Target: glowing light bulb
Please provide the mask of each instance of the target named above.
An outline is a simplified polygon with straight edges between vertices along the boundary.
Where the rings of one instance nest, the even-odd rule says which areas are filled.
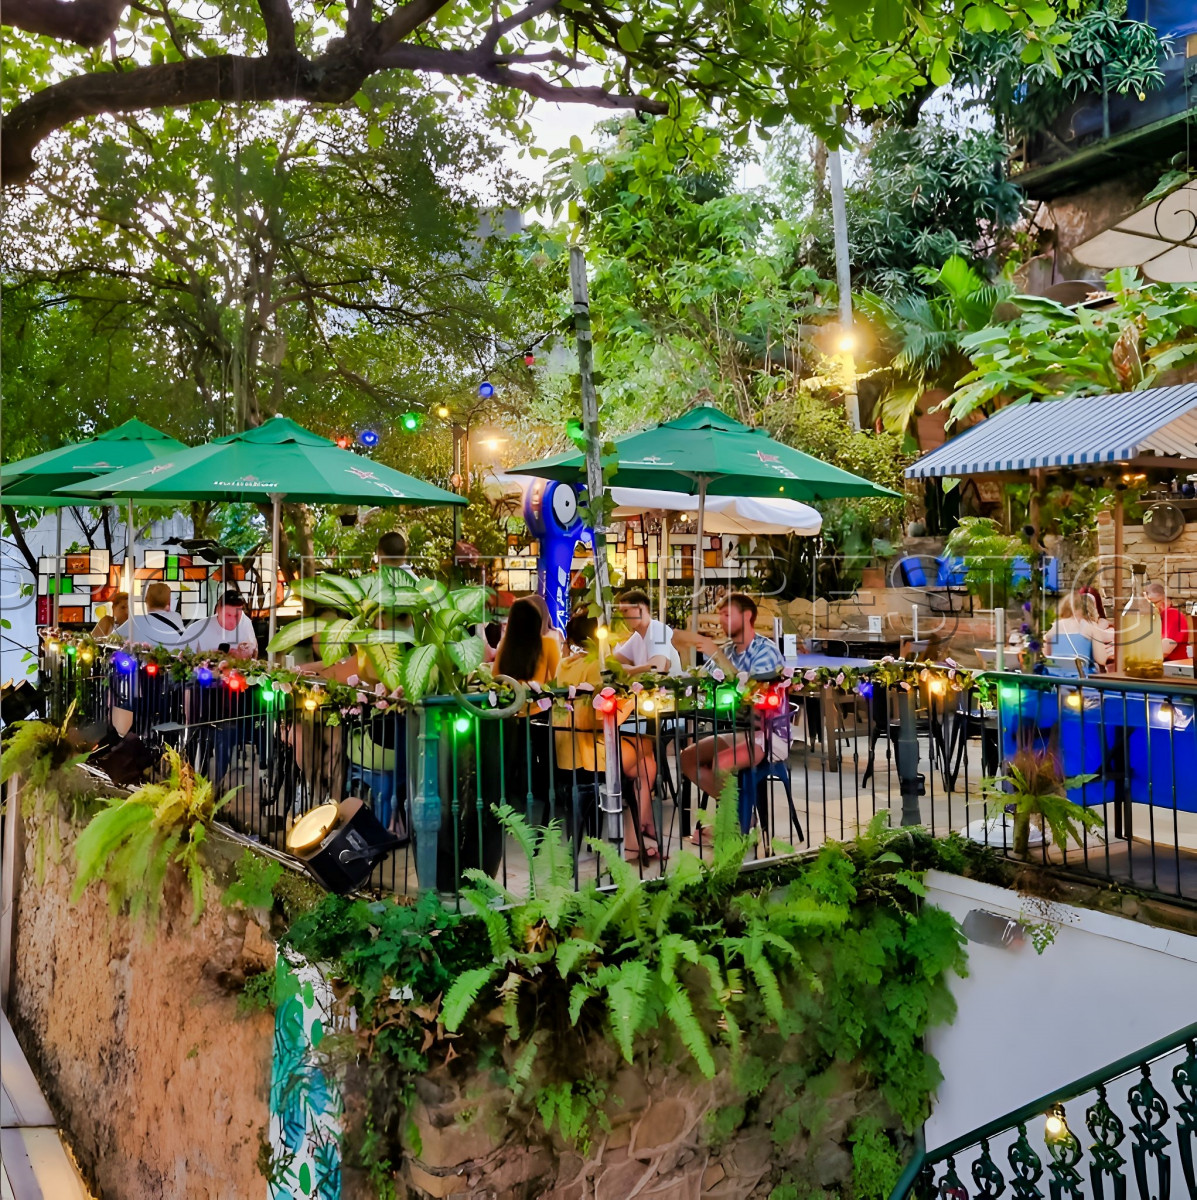
[[[450,410],[447,405],[442,404],[437,406],[436,411],[438,418],[442,419],[447,419],[450,415]]]
[[[76,647],[72,644],[68,644],[66,647],[66,654],[70,657],[75,657],[77,652]]]
[[[856,346],[856,339],[854,335],[850,333],[846,333],[841,335],[837,342],[837,348],[840,353],[849,354],[855,350]]]
[[[56,641],[48,641],[46,644],[48,652],[57,653],[60,649],[60,643]]]
[[[937,696],[941,696],[947,691],[947,686],[944,680],[940,678],[934,678],[929,683],[929,689],[931,693]]]
[[[488,398],[493,396],[495,392],[494,385],[488,381],[483,381],[478,388],[478,395],[483,398]]]
[[[1046,1117],[1045,1126],[1045,1136],[1051,1139],[1057,1139],[1063,1135],[1067,1129],[1065,1121],[1058,1115],[1054,1113]]]
[[[319,706],[319,701],[314,695],[310,694],[305,697],[303,704],[305,710],[309,712],[315,712]]]
[[[90,663],[94,657],[93,652],[89,649],[85,648],[80,655],[82,661]]]
[[[197,670],[196,678],[198,683],[204,686],[211,684],[213,680],[213,673],[208,667],[202,667]]]
[[[472,724],[471,719],[468,715],[460,715],[454,721],[454,730],[459,734],[464,734],[469,732]]]
[[[656,706],[654,701],[651,698],[642,700],[641,707],[644,712],[651,712],[655,711]]]
[[[145,670],[147,675],[152,677],[157,675],[159,672],[159,665],[154,662],[150,662],[145,665]]]
[[[610,635],[610,631],[608,627],[604,625],[599,625],[596,629],[596,637],[600,640],[604,640],[608,639]]]
[[[245,690],[247,686],[247,682],[244,676],[239,672],[235,671],[231,671],[224,676],[225,682],[229,690],[233,692],[241,692]]]
[[[1082,700],[1080,694],[1076,692],[1070,692],[1065,699],[1065,706],[1073,710],[1080,710],[1082,706]]]

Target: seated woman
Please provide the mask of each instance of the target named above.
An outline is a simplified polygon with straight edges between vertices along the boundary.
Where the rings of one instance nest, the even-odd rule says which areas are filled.
[[[96,639],[106,638],[113,635],[114,631],[129,620],[129,593],[120,590],[112,596],[110,613],[102,617],[92,631],[92,637]]]
[[[544,616],[531,597],[522,597],[512,604],[503,636],[497,649],[493,665],[494,672],[522,682],[535,682],[543,686],[548,684],[556,677],[560,656],[557,639],[543,631]]]
[[[1114,632],[1111,626],[1099,624],[1098,612],[1092,595],[1085,593],[1068,593],[1060,599],[1055,621],[1045,635],[1049,654],[1057,658],[1075,658],[1081,660],[1087,671],[1104,670],[1113,652]]]
[[[652,795],[657,769],[652,740],[641,736],[620,737],[620,760],[623,774],[634,780],[635,806],[624,803],[624,853],[628,861],[647,861],[660,857],[652,810]],[[606,747],[601,720],[595,713],[590,695],[581,691],[574,697],[572,714],[559,705],[554,707],[556,761],[559,769],[569,771],[604,772],[606,765]],[[591,617],[576,614],[567,625],[566,638],[574,652],[561,662],[557,679],[559,687],[573,687],[588,683],[597,691],[604,687],[598,655],[596,634],[598,621]],[[626,719],[634,709],[635,701],[630,698],[621,703],[616,714],[618,723]]]

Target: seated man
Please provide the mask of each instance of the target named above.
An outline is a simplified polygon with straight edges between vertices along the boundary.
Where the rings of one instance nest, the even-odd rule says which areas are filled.
[[[173,592],[165,582],[156,581],[149,584],[144,592],[145,615],[134,616],[115,628],[116,635],[131,642],[171,648],[176,648],[183,644],[185,632],[183,620],[179,615],[171,610]]]
[[[753,734],[747,726],[742,733],[708,736],[686,747],[681,753],[680,764],[683,775],[709,795],[718,797],[726,772],[736,773],[757,765],[767,757],[772,761],[781,761],[789,756],[790,710],[788,702],[763,719]],[[705,670],[718,665],[730,678],[744,672],[757,681],[771,679],[780,675],[784,662],[781,652],[774,643],[756,632],[757,605],[747,594],[732,592],[719,603],[719,618],[730,640],[721,646],[708,636],[676,631],[674,637],[675,642],[694,645],[707,656]],[[701,841],[703,827],[699,825],[692,840]]]
[[[627,674],[632,676],[651,671],[661,674],[681,673],[680,656],[673,646],[673,631],[659,620],[652,618],[650,600],[647,594],[639,589],[628,589],[615,598],[617,610],[630,631],[630,636],[613,650],[613,655],[625,666]]]
[[[1161,621],[1162,651],[1164,661],[1186,661],[1189,656],[1190,629],[1187,617],[1181,610],[1168,604],[1166,589],[1160,583],[1150,583],[1145,590],[1145,595],[1155,607]]]
[[[193,622],[186,630],[186,647],[193,651],[227,654],[233,657],[251,659],[258,656],[257,638],[251,620],[245,612],[243,598],[237,590],[231,589],[223,593],[212,616]]]

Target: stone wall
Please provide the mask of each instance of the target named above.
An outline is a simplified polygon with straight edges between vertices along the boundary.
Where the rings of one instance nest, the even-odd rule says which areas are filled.
[[[27,836],[16,908],[15,957],[10,1008],[11,1024],[98,1200],[249,1200],[266,1195],[266,1182],[257,1165],[267,1128],[273,1021],[268,1013],[239,1016],[235,997],[247,974],[273,962],[273,947],[258,925],[237,910],[221,907],[219,887],[209,883],[202,919],[192,925],[190,893],[179,874],[168,877],[161,922],[151,933],[110,911],[104,886],[91,886],[76,903],[71,903],[73,830],[64,821],[62,860],[50,859],[39,883],[35,837]],[[8,820],[5,836],[13,836],[15,822]]]
[[[1124,525],[1123,595],[1129,594],[1131,565],[1136,562],[1145,562],[1149,581],[1163,583],[1176,603],[1197,599],[1197,522],[1189,522],[1177,540],[1165,544],[1149,541],[1142,525]],[[1098,564],[1103,594],[1109,603],[1114,593],[1114,543],[1112,517],[1107,513],[1101,513],[1098,524]]]
[[[779,1086],[768,1089],[747,1115],[724,1079],[696,1080],[663,1063],[613,1067],[610,1091],[600,1100],[603,1116],[588,1145],[570,1145],[559,1135],[545,1136],[526,1110],[514,1108],[511,1091],[475,1074],[455,1078],[445,1069],[420,1079],[412,1123],[419,1141],[411,1136],[400,1177],[400,1196],[500,1200],[620,1200],[633,1196],[665,1200],[743,1200],[767,1197],[780,1182],[796,1187],[799,1196],[846,1192],[852,1175],[851,1122],[865,1112],[885,1117],[883,1102],[847,1065],[839,1065],[794,1094]],[[372,1197],[369,1188],[346,1172],[346,1197]]]

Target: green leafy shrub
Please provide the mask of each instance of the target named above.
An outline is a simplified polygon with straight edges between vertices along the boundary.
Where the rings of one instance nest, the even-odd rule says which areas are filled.
[[[241,904],[248,908],[271,909],[274,901],[274,888],[285,869],[276,861],[247,848],[243,853],[236,866],[236,879],[222,892],[221,903],[226,906]]]
[[[193,905],[192,920],[197,923],[203,911],[204,871],[199,855],[215,813],[232,797],[233,791],[216,801],[211,783],[197,772],[172,748],[166,748],[169,772],[164,781],[144,784],[128,796],[104,798],[104,805],[79,835],[75,849],[79,869],[71,897],[77,900],[92,881],[102,880],[108,885],[110,905],[115,913],[127,906],[131,917],[146,916],[151,929],[157,918],[163,884],[170,865],[176,864],[183,868],[191,889]]]
[[[646,1054],[702,1077],[725,1077],[742,1100],[727,1107],[730,1137],[766,1095],[797,1095],[771,1129],[778,1147],[821,1126],[827,1098],[843,1083],[846,1063],[895,1121],[909,1129],[921,1122],[940,1071],[920,1045],[924,1030],[954,1013],[946,975],[964,970],[963,937],[949,914],[920,904],[922,868],[935,860],[928,837],[883,828],[884,815],[852,846],[829,844],[810,859],[745,877],[740,868],[752,840],[740,833],[731,792],[718,805],[710,860],[682,853],[662,880],[645,881],[607,843],[592,842],[615,886],[575,891],[571,855],[557,826],[533,831],[512,809],[498,809],[499,820],[528,856],[529,898],[519,902],[491,878],[475,871],[463,896],[473,915],[450,913],[431,895],[414,904],[370,903],[331,897],[294,925],[285,942],[311,960],[327,962],[339,992],[357,1013],[354,1061],[367,1063],[372,1156],[398,1162],[400,1139],[413,1146],[406,1116],[416,1077],[454,1065],[490,1070],[541,1123],[584,1147],[602,1125],[604,1085],[620,1062],[644,1063]],[[862,1156],[881,1158],[870,1126],[864,1126]]]

